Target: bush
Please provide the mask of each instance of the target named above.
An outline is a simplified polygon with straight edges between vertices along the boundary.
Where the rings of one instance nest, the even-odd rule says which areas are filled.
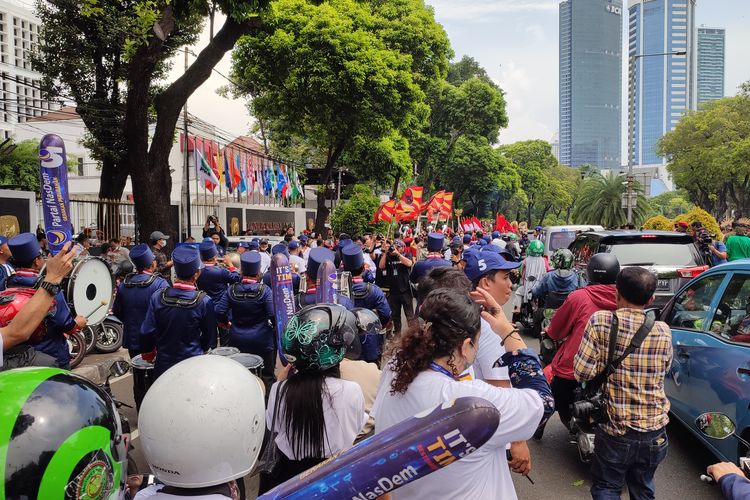
[[[646,220],[643,225],[644,229],[655,230],[660,230],[669,231],[673,229],[673,222],[665,216],[661,215],[657,215]]]
[[[331,225],[336,234],[346,233],[351,236],[360,235],[368,231],[375,231],[384,233],[387,228],[387,224],[383,223],[379,223],[371,226],[369,223],[380,204],[379,198],[374,194],[373,189],[366,185],[360,184],[354,186],[350,200],[342,202],[334,209],[330,217]]]
[[[681,221],[685,221],[689,224],[696,221],[700,221],[705,229],[718,240],[722,240],[723,236],[718,223],[715,218],[706,211],[698,207],[693,207],[689,212],[676,216],[673,220],[673,224]]]

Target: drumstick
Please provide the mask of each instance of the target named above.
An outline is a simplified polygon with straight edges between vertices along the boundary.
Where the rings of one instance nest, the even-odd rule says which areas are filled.
[[[91,312],[87,315],[86,316],[87,319],[97,311],[103,306],[108,304],[108,301],[106,300],[102,300],[100,305],[98,306]]]

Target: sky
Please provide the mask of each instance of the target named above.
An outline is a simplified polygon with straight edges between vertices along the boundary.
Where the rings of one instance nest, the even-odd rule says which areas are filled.
[[[500,144],[530,139],[551,140],[558,129],[558,1],[542,0],[425,0],[434,8],[436,19],[447,32],[457,59],[467,54],[478,61],[506,93],[509,126],[500,132]],[[750,79],[750,31],[746,28],[750,21],[750,0],[698,0],[696,11],[696,26],[704,25],[726,29],[726,95],[735,95],[739,84]],[[241,100],[235,101],[218,96],[215,90],[228,82],[215,71],[209,80],[195,92],[189,101],[188,107],[190,112],[235,136],[248,133],[251,120]],[[227,55],[215,68],[224,75],[229,75],[231,56]],[[183,70],[184,62],[181,53],[176,60],[170,78],[176,78]],[[208,43],[207,29],[200,41],[192,50],[197,52]],[[218,19],[217,26],[224,22]]]

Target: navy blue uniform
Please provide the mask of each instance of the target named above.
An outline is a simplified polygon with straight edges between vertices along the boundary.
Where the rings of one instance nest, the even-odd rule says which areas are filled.
[[[299,292],[301,279],[299,274],[292,272],[292,279],[293,291],[295,294]],[[272,283],[271,280],[271,275],[270,270],[264,273],[262,281],[266,286],[270,287]]]
[[[214,263],[205,263],[205,267],[202,270],[196,282],[198,289],[206,292],[213,301],[215,305],[220,301],[227,289],[227,284],[236,283],[240,281],[241,277],[238,272],[219,266]]]
[[[410,281],[415,284],[418,284],[422,277],[426,276],[434,267],[452,267],[451,262],[439,256],[428,256],[427,258],[419,261],[411,268]]]
[[[69,348],[64,334],[75,330],[77,325],[63,294],[61,290],[55,297],[54,314],[45,320],[47,330],[44,339],[40,342],[34,345],[35,350],[55,358],[58,367],[68,367],[70,360]],[[13,287],[33,288],[38,280],[39,276],[37,272],[25,269],[16,271],[16,274],[9,276],[1,286],[2,290]]]
[[[380,320],[381,324],[384,326],[390,321],[392,312],[384,293],[377,285],[365,282],[361,277],[354,277],[352,286],[354,306],[369,309],[375,312]],[[370,362],[379,361],[382,353],[382,336],[372,336],[368,335],[366,339],[362,344],[362,351],[360,359]]]
[[[161,276],[148,271],[144,271],[139,273],[126,276],[125,280],[118,286],[113,308],[113,314],[119,318],[123,323],[124,334],[123,339],[123,346],[131,352],[142,352],[140,348],[140,334],[148,309],[150,299],[156,291],[169,287],[169,282]]]
[[[5,263],[7,264],[0,264],[0,287],[1,287],[6,278],[11,275],[15,272],[14,267],[9,264]]]
[[[241,352],[249,353],[263,356],[270,352],[273,353],[275,348],[275,337],[271,322],[274,318],[274,310],[272,293],[270,288],[264,284],[245,278],[242,283],[230,285],[220,301],[215,307],[217,318],[220,322],[225,323],[231,320],[230,335],[230,345],[239,348]]]
[[[148,352],[157,349],[154,371],[155,378],[178,362],[191,357],[201,355],[216,344],[216,322],[213,301],[204,293],[202,298],[196,301],[198,293],[193,286],[182,283],[177,283],[172,287],[155,292],[150,299],[149,306],[141,331],[141,351]],[[184,307],[172,304],[177,298],[193,305]]]

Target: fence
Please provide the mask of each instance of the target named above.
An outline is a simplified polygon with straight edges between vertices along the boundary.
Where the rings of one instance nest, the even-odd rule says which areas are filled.
[[[127,200],[95,199],[71,197],[70,202],[70,219],[72,224],[74,236],[81,232],[92,232],[91,236],[101,241],[105,241],[114,238],[118,239],[127,236],[135,239],[137,224],[133,201]],[[41,201],[37,198],[37,205],[38,223],[40,227],[44,227],[43,212],[41,205]]]

